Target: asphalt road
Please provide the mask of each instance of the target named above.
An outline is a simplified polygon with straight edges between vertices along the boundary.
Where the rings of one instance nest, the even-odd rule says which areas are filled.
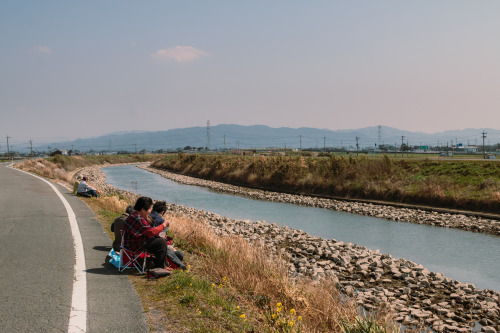
[[[75,257],[75,248],[67,212],[61,200],[50,186],[40,179],[7,167],[8,163],[0,163],[0,209],[2,216],[0,220],[0,332],[67,332],[72,304]],[[86,332],[149,332],[146,316],[136,293],[127,275],[118,273],[115,267],[105,261],[111,247],[111,241],[94,215],[85,203],[64,187],[54,184],[58,190],[70,205],[75,214],[82,241],[85,258],[86,296]]]

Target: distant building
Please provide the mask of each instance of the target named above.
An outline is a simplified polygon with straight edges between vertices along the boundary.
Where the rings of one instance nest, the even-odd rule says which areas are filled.
[[[477,151],[477,147],[475,146],[459,146],[457,149],[458,152],[467,153],[476,153]]]

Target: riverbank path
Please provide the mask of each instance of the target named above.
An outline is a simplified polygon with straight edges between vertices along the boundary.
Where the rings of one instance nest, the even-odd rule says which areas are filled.
[[[62,186],[9,167],[7,163],[0,163],[0,291],[0,332],[149,332],[147,321],[140,301],[127,275],[118,273],[115,267],[105,261],[111,247],[111,241],[95,216],[86,204]]]

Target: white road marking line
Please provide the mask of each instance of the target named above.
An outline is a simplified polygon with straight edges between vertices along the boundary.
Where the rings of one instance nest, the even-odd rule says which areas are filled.
[[[45,179],[22,170],[14,168],[11,163],[8,167],[30,175],[43,181],[50,185],[65,206],[70,224],[74,244],[75,254],[75,261],[73,287],[71,307],[68,329],[68,333],[80,332],[86,332],[87,314],[87,289],[86,276],[85,257],[81,235],[74,212],[68,202],[54,185]]]

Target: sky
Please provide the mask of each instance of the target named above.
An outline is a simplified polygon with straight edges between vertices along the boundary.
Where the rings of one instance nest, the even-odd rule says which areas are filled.
[[[156,131],[212,124],[267,125],[273,127],[348,129],[382,125],[406,130],[431,133],[464,128],[500,128],[500,0],[376,1],[229,1],[49,1],[1,1],[0,7],[0,151],[5,150],[5,140],[8,135],[11,143],[92,137],[120,131],[145,130]]]

